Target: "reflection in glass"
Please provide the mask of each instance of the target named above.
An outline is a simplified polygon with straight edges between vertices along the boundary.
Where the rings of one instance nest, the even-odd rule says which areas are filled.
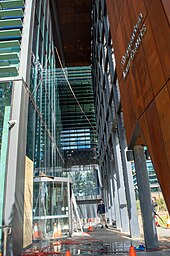
[[[5,107],[10,106],[11,104],[12,85],[12,83],[11,82],[7,82],[5,83],[0,83],[0,153],[1,151],[2,135],[3,125],[4,121]]]
[[[47,237],[52,237],[54,230],[55,224],[58,227],[60,224],[62,234],[68,234],[69,232],[69,213],[68,190],[68,184],[67,182],[59,181],[54,180],[56,181],[50,180],[52,181],[46,181],[34,182],[34,188],[33,211],[33,216],[34,222],[38,223],[38,227],[41,232],[42,233],[44,238]]]

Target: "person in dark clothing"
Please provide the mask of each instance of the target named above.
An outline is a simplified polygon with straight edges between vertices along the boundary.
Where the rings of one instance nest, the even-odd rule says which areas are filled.
[[[97,213],[100,218],[100,221],[103,229],[103,226],[104,224],[107,229],[108,227],[106,223],[106,215],[105,217],[106,214],[105,205],[103,201],[104,200],[100,200],[100,204],[99,202],[97,209]]]
[[[156,201],[156,197],[152,197],[152,206],[154,214],[155,222],[156,226],[160,226],[158,222],[158,220],[157,216],[160,218],[158,214],[157,215],[158,205]]]
[[[152,197],[152,205],[154,214],[157,215],[157,207],[158,205],[156,201],[156,197]]]

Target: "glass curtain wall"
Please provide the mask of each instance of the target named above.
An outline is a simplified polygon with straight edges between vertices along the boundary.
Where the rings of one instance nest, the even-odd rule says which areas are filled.
[[[60,170],[64,162],[63,161],[60,144],[61,120],[61,116],[58,95],[58,87],[56,74],[54,73],[55,67],[55,51],[53,42],[49,9],[49,3],[46,1],[36,1],[36,9],[32,52],[31,75],[31,83],[30,87],[31,93],[29,107],[27,150],[27,156],[34,161],[34,166],[36,171],[35,175],[39,175],[39,171],[48,174],[56,176],[62,173],[57,174],[57,166]]]
[[[76,196],[83,197],[96,196],[100,194],[98,175],[98,166],[96,162],[97,148],[96,127],[96,123],[94,107],[91,67],[89,66],[85,66],[83,67],[70,67],[64,70],[60,69],[57,69],[57,73],[60,90],[60,100],[62,116],[62,123],[63,127],[61,135],[61,143],[65,158],[65,172],[68,173],[73,181],[73,191]]]
[[[6,118],[6,114],[11,105],[11,101],[12,87],[12,82],[8,82],[4,83],[0,83],[0,155],[2,155],[2,148],[1,150],[2,142],[3,132],[4,122],[7,122]]]
[[[0,226],[2,226],[3,202],[4,204],[4,191],[6,172],[7,153],[8,149],[8,140],[9,132],[12,127],[12,125],[10,129],[8,122],[10,119],[11,104],[12,86],[12,82],[8,82],[2,83],[1,81],[0,86],[0,189]],[[1,241],[2,231],[0,228],[0,239]]]
[[[70,67],[65,70],[57,69],[57,73],[60,90],[60,101],[62,117],[62,123],[61,144],[64,151],[65,161],[65,168],[69,168],[72,166],[82,165],[95,164],[95,159],[97,141],[95,128],[96,124],[95,119],[94,104],[91,71],[91,67],[87,66],[85,67]]]
[[[69,228],[69,220],[68,211],[70,197],[68,197],[68,186],[67,182],[55,182],[54,177],[62,175],[62,169],[64,162],[60,144],[61,122],[61,115],[59,102],[57,77],[55,72],[56,68],[55,55],[55,49],[53,41],[51,23],[51,19],[49,5],[49,1],[36,1],[35,16],[33,40],[32,51],[30,92],[28,122],[27,151],[27,155],[34,163],[34,172],[33,221],[34,228],[37,224],[37,228],[40,236],[37,238],[43,238],[53,235],[54,229],[59,229],[63,232],[68,232]],[[42,182],[40,178],[43,176],[47,177],[47,180]],[[39,180],[37,182],[36,176]]]

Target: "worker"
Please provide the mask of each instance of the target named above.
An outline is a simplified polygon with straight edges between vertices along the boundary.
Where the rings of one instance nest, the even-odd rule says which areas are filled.
[[[158,205],[156,201],[156,197],[152,197],[152,204],[154,215],[157,215],[158,208],[157,210],[158,206]]]
[[[106,229],[107,228],[108,228],[106,221],[106,214],[105,205],[102,199],[101,199],[99,204],[98,205],[97,209],[97,213],[100,218],[101,226],[102,224],[101,228],[103,228],[105,224]]]

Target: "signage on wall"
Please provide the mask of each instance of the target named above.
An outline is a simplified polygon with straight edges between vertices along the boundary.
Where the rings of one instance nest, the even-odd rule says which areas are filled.
[[[142,24],[143,15],[144,14],[140,13],[136,24],[134,27],[129,43],[124,55],[122,56],[121,63],[123,71],[123,78],[126,79],[126,77],[129,71],[131,64],[131,62],[134,58],[138,50],[143,38],[145,34],[147,29],[145,24],[144,23],[140,30],[140,28],[141,22]]]

